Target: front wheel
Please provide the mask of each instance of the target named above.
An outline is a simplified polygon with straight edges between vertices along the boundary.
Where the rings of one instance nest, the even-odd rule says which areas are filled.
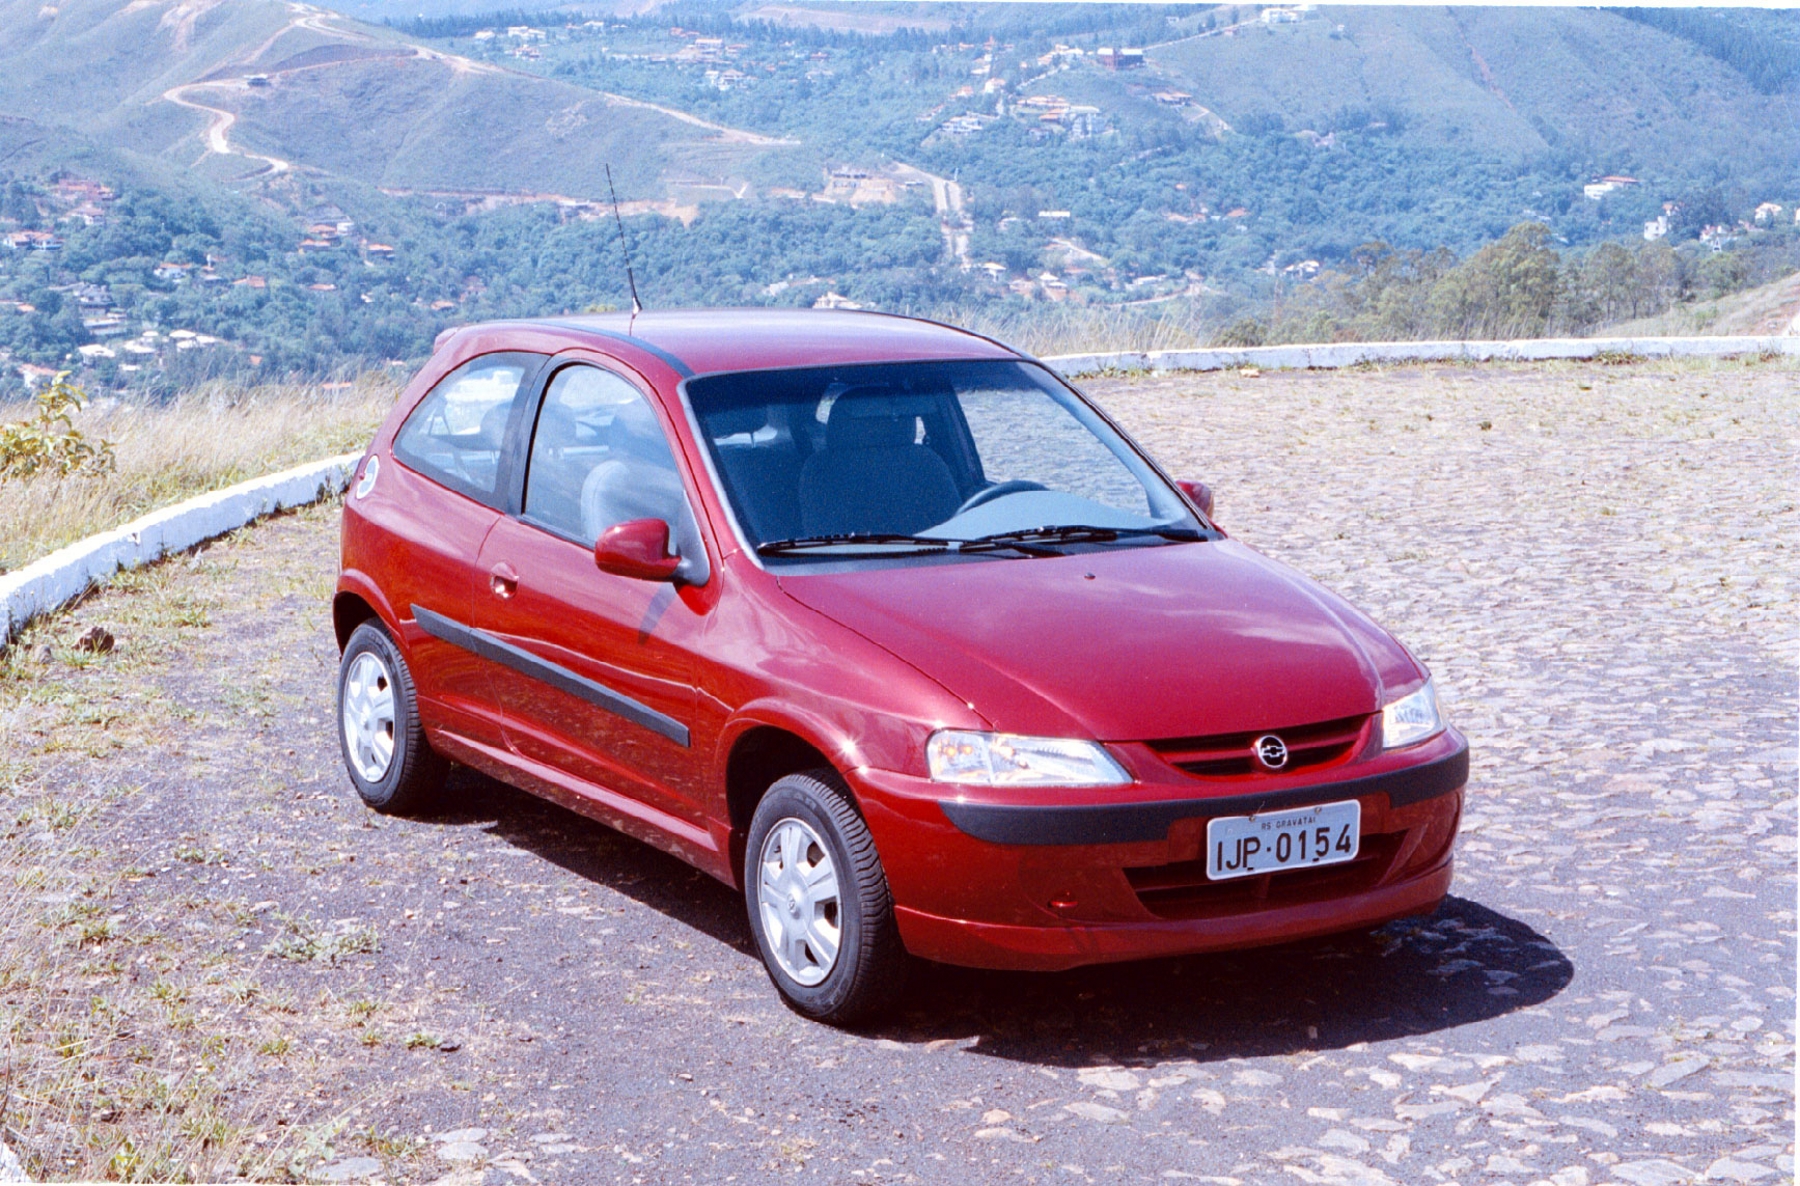
[[[745,894],[751,928],[771,979],[788,1004],[803,1015],[831,1025],[846,1026],[875,1018],[897,1000],[905,985],[908,960],[894,920],[891,896],[871,835],[834,770],[786,776],[772,786],[754,812],[746,847]]]
[[[408,814],[426,807],[439,793],[449,764],[431,749],[419,721],[412,677],[399,650],[378,622],[368,621],[354,630],[342,654],[338,683],[338,714],[340,743],[348,773],[360,797],[370,807],[386,814]]]

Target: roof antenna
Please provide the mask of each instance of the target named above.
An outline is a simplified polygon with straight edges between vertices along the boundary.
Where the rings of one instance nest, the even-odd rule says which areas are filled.
[[[643,311],[635,284],[635,279],[619,206],[610,171],[610,164],[605,164],[605,170],[617,229],[626,267],[628,282],[631,298],[631,320],[634,325],[636,316]]]

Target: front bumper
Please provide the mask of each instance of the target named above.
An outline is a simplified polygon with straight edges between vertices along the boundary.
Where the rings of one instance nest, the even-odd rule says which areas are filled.
[[[1411,750],[1355,764],[1357,777],[1269,782],[1247,793],[1235,787],[1196,796],[1205,785],[1190,779],[1133,785],[1131,802],[1114,802],[1119,790],[1036,795],[1038,802],[1017,803],[1017,792],[946,795],[946,787],[921,778],[867,769],[852,772],[852,780],[887,873],[902,937],[913,954],[946,963],[989,968],[1052,970],[1088,964],[1265,945],[1372,925],[1433,910],[1451,885],[1453,844],[1468,773],[1468,750],[1460,734],[1451,730]],[[1362,805],[1362,849],[1356,861],[1222,882],[1207,881],[1202,850],[1207,819],[1353,798]]]

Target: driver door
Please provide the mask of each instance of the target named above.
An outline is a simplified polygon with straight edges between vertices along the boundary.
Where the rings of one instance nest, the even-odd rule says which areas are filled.
[[[476,626],[502,646],[493,671],[508,745],[557,799],[584,798],[626,827],[629,819],[711,848],[704,826],[699,760],[691,736],[696,707],[693,654],[705,624],[703,599],[684,595],[681,584],[630,579],[599,571],[593,545],[604,529],[628,519],[663,517],[689,584],[704,584],[709,566],[682,476],[653,401],[619,371],[579,361],[553,370],[529,419],[530,440],[519,515],[504,516],[488,535],[477,563],[486,587],[477,592]]]

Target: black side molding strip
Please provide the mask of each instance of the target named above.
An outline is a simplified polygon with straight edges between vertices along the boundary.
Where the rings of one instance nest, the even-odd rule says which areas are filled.
[[[1158,841],[1165,838],[1172,824],[1183,819],[1254,814],[1385,792],[1395,808],[1451,793],[1467,784],[1469,769],[1469,748],[1463,744],[1456,752],[1432,763],[1346,781],[1250,795],[1130,804],[1053,807],[974,804],[944,800],[940,809],[959,830],[980,840],[998,844],[1044,846]]]
[[[415,604],[410,609],[418,625],[430,635],[513,669],[648,729],[684,747],[690,746],[689,728],[677,720],[568,669],[540,658],[491,634],[462,624]]]

